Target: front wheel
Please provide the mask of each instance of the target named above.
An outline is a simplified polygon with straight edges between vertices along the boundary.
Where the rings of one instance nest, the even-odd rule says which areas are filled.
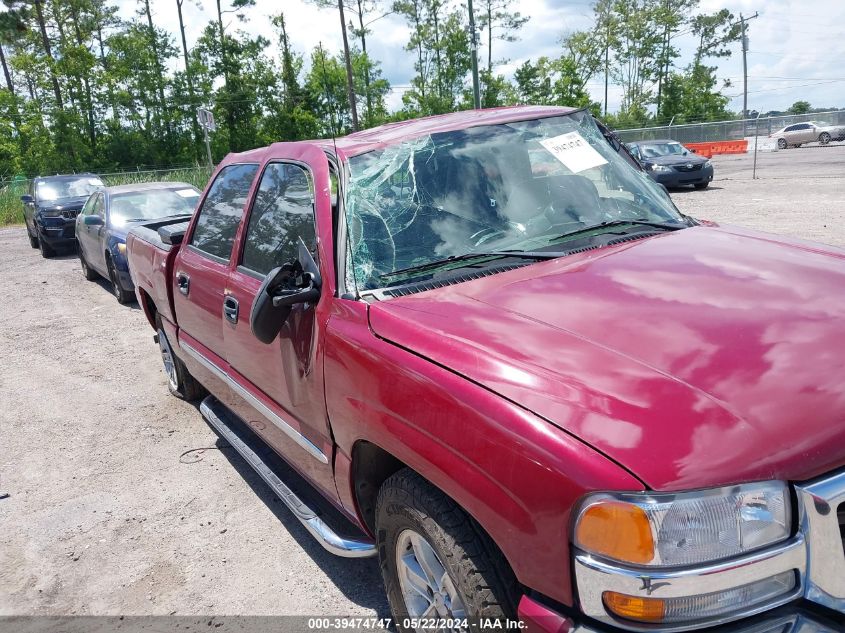
[[[778,148],[783,150],[787,149],[788,145],[786,140],[782,138],[779,138],[777,144],[778,144]]]
[[[56,255],[56,251],[45,242],[45,240],[38,237],[38,245],[41,254],[43,258],[48,259],[53,257]]]
[[[35,249],[39,249],[39,241],[38,237],[33,235],[29,230],[28,224],[27,227],[27,235],[29,242],[30,246]]]
[[[709,182],[706,182],[702,183],[698,183],[694,184],[694,188],[698,190],[702,190],[707,188],[708,187],[710,183]]]
[[[506,619],[514,620],[516,615],[517,587],[515,578],[503,556],[489,537],[455,502],[410,469],[404,469],[389,477],[380,490],[376,510],[376,529],[378,554],[384,582],[397,630],[403,633],[415,631],[411,621],[421,618],[453,619],[480,618],[501,622],[504,629]]]
[[[818,140],[820,144],[825,145],[827,145],[831,140],[831,135],[827,132],[822,132],[819,136]]]

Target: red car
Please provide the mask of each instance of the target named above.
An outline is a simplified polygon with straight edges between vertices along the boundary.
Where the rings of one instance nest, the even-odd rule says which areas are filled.
[[[285,143],[226,157],[210,181],[192,220],[155,222],[133,229],[126,244],[137,295],[160,345],[171,392],[186,399],[208,395],[200,408],[210,424],[244,456],[326,549],[342,556],[378,556],[397,630],[527,627],[534,630],[691,630],[737,621],[731,631],[837,631],[845,606],[845,255],[835,248],[692,220],[678,212],[663,188],[648,179],[614,137],[584,111],[549,106],[463,112],[384,126],[332,141]],[[283,459],[303,477],[282,481]]]

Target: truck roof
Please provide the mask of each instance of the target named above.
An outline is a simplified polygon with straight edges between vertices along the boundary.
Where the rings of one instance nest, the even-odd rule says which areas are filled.
[[[577,111],[578,108],[551,106],[513,106],[480,110],[469,110],[390,123],[334,139],[318,139],[301,142],[314,144],[333,152],[335,147],[348,157],[358,155],[400,142],[434,133],[450,131],[484,125],[490,125],[530,119],[565,115]],[[257,161],[272,157],[274,145],[227,156],[226,162]]]

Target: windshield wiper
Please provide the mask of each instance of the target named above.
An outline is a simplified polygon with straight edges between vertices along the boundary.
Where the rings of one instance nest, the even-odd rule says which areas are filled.
[[[688,224],[675,224],[652,221],[641,219],[631,219],[627,220],[615,220],[603,222],[593,225],[583,227],[560,235],[550,241],[558,240],[574,236],[598,229],[628,225],[638,225],[647,226],[672,231],[687,228]]]
[[[513,257],[527,259],[550,259],[561,256],[561,253],[551,252],[532,252],[515,250],[509,251],[473,252],[460,255],[455,255],[418,265],[392,271],[379,275],[384,278],[388,278],[401,275],[406,273],[426,271],[426,270],[435,269],[448,264],[470,260],[488,258],[500,259],[509,257]]]

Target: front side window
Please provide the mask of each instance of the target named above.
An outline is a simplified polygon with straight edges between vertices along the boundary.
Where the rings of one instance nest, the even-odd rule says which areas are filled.
[[[249,190],[258,168],[258,164],[237,164],[224,167],[217,176],[208,193],[200,209],[190,244],[204,253],[226,260],[230,257],[236,232],[240,223]]]
[[[271,163],[266,169],[262,177],[249,220],[242,260],[242,266],[264,275],[274,268],[297,259],[299,237],[312,252],[316,244],[314,221],[314,188],[309,172],[297,165],[284,163]]]
[[[104,218],[104,197],[102,193],[97,193],[95,198],[91,212],[92,215],[96,215]]]
[[[37,198],[42,201],[51,201],[70,198],[77,198],[87,196],[104,186],[103,182],[97,177],[86,176],[67,178],[56,178],[37,182],[36,191]]]
[[[88,215],[92,214],[96,201],[98,195],[92,194],[88,199],[83,207],[82,212],[81,210],[81,215]]]
[[[636,169],[609,144],[588,112],[579,111],[562,116],[470,128],[427,135],[353,157],[349,162],[350,178],[345,208],[348,228],[347,283],[359,290],[382,288],[410,281],[405,271],[453,257],[462,257],[481,252],[559,251],[569,234],[611,221],[639,220],[687,225],[665,192],[643,172]]]

